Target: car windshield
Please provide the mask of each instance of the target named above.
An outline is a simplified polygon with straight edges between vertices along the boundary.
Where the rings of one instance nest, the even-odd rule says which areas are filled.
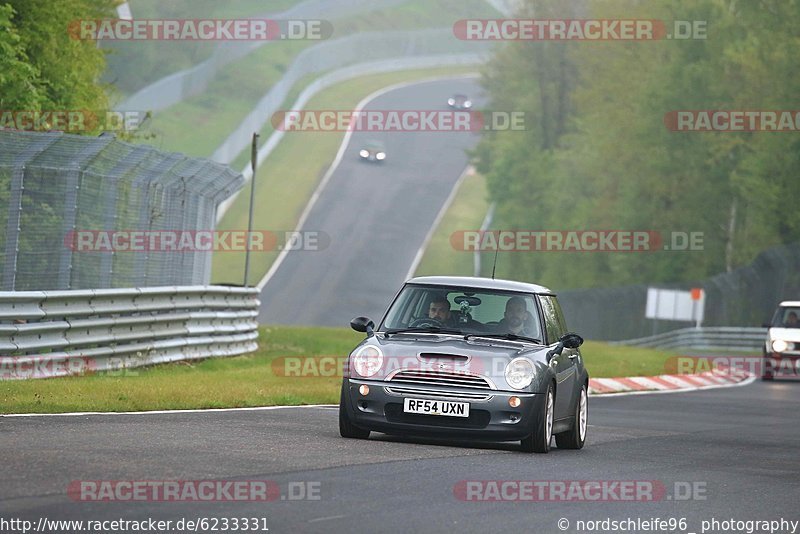
[[[777,311],[772,323],[772,327],[795,328],[800,328],[800,307],[780,307]]]
[[[405,286],[392,305],[379,329],[388,333],[397,333],[409,331],[420,332],[450,333],[464,335],[485,335],[513,339],[542,341],[542,330],[534,294],[463,287],[425,286],[409,284]]]

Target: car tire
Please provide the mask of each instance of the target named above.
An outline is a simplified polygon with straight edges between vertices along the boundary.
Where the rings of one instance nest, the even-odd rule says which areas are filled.
[[[767,353],[762,351],[762,368],[761,381],[772,381],[774,377],[772,373],[767,371],[767,366],[768,358]]]
[[[341,437],[356,439],[367,439],[370,434],[369,430],[362,429],[352,424],[350,420],[345,391],[345,384],[343,383],[340,396],[339,413],[339,429]]]
[[[573,428],[569,431],[560,433],[555,435],[557,447],[563,449],[580,449],[584,447],[588,426],[588,397],[586,385],[584,384],[581,389],[576,404]]]
[[[555,402],[552,383],[549,383],[545,395],[545,400],[543,404],[542,410],[538,417],[532,434],[521,440],[521,448],[523,452],[549,453],[550,447],[550,442],[552,437],[553,415],[554,406]]]

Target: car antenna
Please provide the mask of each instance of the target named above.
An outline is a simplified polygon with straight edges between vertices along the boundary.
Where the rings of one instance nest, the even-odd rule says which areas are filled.
[[[492,274],[491,278],[494,280],[495,278],[495,271],[496,267],[497,257],[499,251],[499,247],[497,245],[494,258]]]

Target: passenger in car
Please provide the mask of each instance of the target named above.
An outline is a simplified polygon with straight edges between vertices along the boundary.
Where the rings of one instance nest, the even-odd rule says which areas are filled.
[[[798,316],[796,312],[791,312],[787,315],[787,319],[784,327],[793,328],[800,328],[800,321],[798,320]]]
[[[504,333],[506,332],[521,336],[532,337],[536,337],[537,333],[533,328],[533,316],[527,311],[525,302],[522,297],[515,296],[508,299],[505,307],[504,318],[498,322],[499,331]]]

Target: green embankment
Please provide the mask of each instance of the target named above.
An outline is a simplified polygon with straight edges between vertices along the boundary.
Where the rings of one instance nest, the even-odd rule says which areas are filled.
[[[261,327],[260,350],[251,355],[191,362],[182,362],[108,373],[60,378],[0,382],[0,396],[3,413],[50,413],[80,411],[133,411],[337,403],[341,381],[341,361],[364,335],[345,328]],[[581,349],[591,377],[654,375],[665,373],[673,353],[636,348],[613,346],[596,342],[587,342]]]

